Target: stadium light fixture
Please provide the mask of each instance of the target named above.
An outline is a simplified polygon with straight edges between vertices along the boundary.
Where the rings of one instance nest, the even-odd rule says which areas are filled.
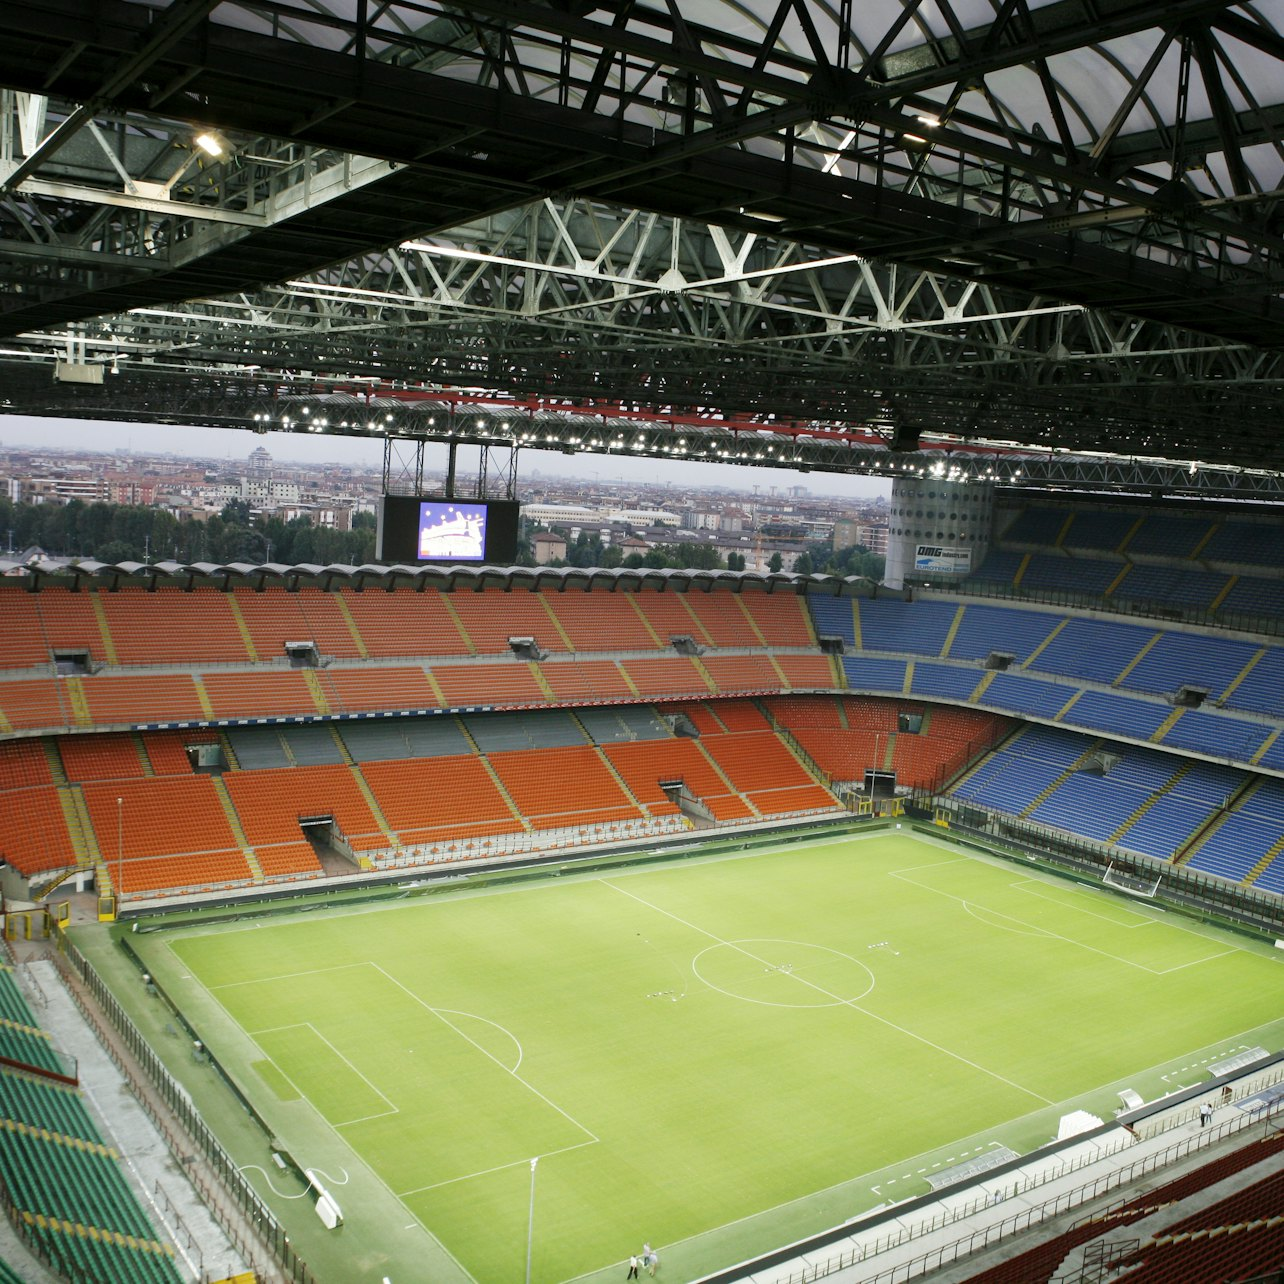
[[[194,144],[208,155],[214,158],[222,157],[226,151],[225,144],[219,135],[212,131],[206,130],[195,136]]]

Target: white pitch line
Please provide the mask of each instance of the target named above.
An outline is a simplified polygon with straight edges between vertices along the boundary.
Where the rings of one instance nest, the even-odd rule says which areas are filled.
[[[1054,1101],[1007,1078],[902,1026],[828,990],[798,974],[790,974],[799,983],[827,996],[837,1005],[846,1006],[935,1050],[1048,1105],[1056,1105]],[[728,941],[618,886],[603,878],[600,882],[645,906],[720,944],[730,948],[761,964],[768,964],[771,960],[764,959],[734,942]]]
[[[529,1164],[530,1158],[524,1157],[513,1161],[453,1178],[400,1192],[397,1198],[404,1199],[425,1192]],[[596,1138],[539,1154],[536,1158],[541,1160],[599,1143]]]
[[[381,965],[372,962],[368,964],[394,985],[485,1056],[529,1091],[595,1142],[601,1141],[595,1134],[518,1074],[442,1014],[443,1010],[434,1008],[384,969]]]
[[[384,1094],[377,1087],[368,1077],[310,1022],[304,1024],[328,1047],[335,1056],[343,1062],[377,1095],[382,1099],[389,1108],[388,1113],[400,1113],[399,1108]],[[338,1127],[344,1125],[334,1124]]]
[[[1168,969],[1155,969],[1130,959],[1125,958],[1047,929],[1038,927],[1014,916],[992,910],[986,911],[1000,917],[1006,918],[1046,937],[1112,960],[1124,966],[1128,966],[1155,976],[1164,975]],[[964,898],[948,892],[919,883],[914,880],[906,879],[912,885],[929,892],[952,900],[962,905],[967,910],[971,903]],[[896,872],[892,872],[891,877],[901,877]]]
[[[248,985],[269,984],[315,975],[319,975],[366,966],[365,962],[352,963],[322,968],[303,970],[287,974],[253,978],[240,981],[229,982],[204,987],[211,992]]]
[[[1069,908],[1089,916],[1101,919],[1111,925],[1129,931],[1144,927],[1156,925],[1156,920],[1139,914],[1134,911],[1128,911],[1137,922],[1124,923],[1091,909],[1080,907],[1067,898],[1061,899],[1032,889],[1047,887],[1036,879],[1026,878],[1013,881],[1008,885],[1014,889],[1025,892],[1060,908]],[[1072,894],[1086,900],[1091,899],[1091,893],[1081,892]]]

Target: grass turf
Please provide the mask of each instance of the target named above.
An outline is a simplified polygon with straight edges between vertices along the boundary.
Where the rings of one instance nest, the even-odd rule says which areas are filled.
[[[195,1014],[201,1033],[305,1164],[325,1156],[324,1174],[350,1221],[340,1234],[359,1234],[364,1209],[392,1195],[455,1259],[451,1274],[487,1283],[523,1277],[532,1155],[537,1157],[533,1279],[556,1282],[610,1270],[645,1238],[662,1249],[664,1274],[682,1280],[842,1220],[877,1203],[927,1192],[926,1175],[1000,1141],[1022,1151],[1053,1137],[1060,1113],[1084,1106],[1108,1118],[1123,1085],[1151,1097],[1204,1076],[1199,1062],[1257,1043],[1282,1046],[1277,958],[1139,903],[978,858],[908,834],[882,833],[736,857],[623,870],[354,912],[194,931],[170,938],[169,992]],[[387,1236],[364,1263],[395,1279],[423,1277]]]

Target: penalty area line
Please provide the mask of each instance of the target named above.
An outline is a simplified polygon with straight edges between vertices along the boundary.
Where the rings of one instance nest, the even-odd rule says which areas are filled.
[[[533,1157],[519,1159],[485,1169],[397,1193],[398,1198],[403,1200],[422,1193],[482,1177],[510,1169],[528,1165],[532,1158],[542,1160],[600,1143],[597,1137],[565,1147],[542,1153]]]

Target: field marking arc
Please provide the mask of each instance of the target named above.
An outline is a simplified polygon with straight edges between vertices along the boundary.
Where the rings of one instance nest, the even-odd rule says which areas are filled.
[[[1115,962],[1155,976],[1161,976],[1191,965],[1187,963],[1164,969],[1157,969],[1052,931],[1023,921],[1011,915],[1004,914],[1000,911],[988,911],[1002,917],[1006,917],[1034,931],[1042,932],[1048,939],[1058,940],[1067,945],[1110,959]],[[904,879],[899,871],[890,871],[888,876],[897,878],[934,895],[955,901],[968,910],[969,903],[965,898],[911,879]],[[1205,962],[1235,951],[1231,949],[1193,962]]]
[[[434,1008],[388,972],[378,963],[371,962],[367,965],[381,974],[387,980],[401,990],[417,1004],[426,1010],[513,1078],[594,1142],[600,1141],[599,1137],[549,1098],[537,1088],[507,1066],[443,1014],[447,1010]]]
[[[939,1044],[853,1002],[842,998],[799,975],[798,982],[836,999],[839,1005],[846,1006],[939,1052],[1007,1085],[1025,1095],[1030,1096],[1051,1106],[1056,1103],[1042,1095]],[[759,963],[769,962],[699,926],[684,919],[605,879],[600,879],[604,885],[671,919],[719,943],[738,950]]]
[[[460,1016],[485,1023],[500,1031],[512,1041],[517,1053],[517,1059],[513,1066],[504,1068],[514,1075],[520,1067],[524,1058],[524,1050],[520,1041],[508,1028],[500,1023],[475,1013],[459,1010],[440,1008],[432,1008],[434,1012]]]
[[[983,925],[1020,935],[1055,939],[1054,935],[1045,929],[1026,923],[1014,917],[981,905],[976,905],[965,899],[960,898],[959,902],[967,914]],[[1003,923],[989,921],[984,915],[997,919],[1007,919],[1016,926],[1008,926]]]
[[[222,1014],[223,1020],[252,1045],[265,1060],[272,1061],[253,1034],[245,1028],[213,991],[216,987],[209,986],[192,974],[176,951],[174,941],[166,941],[163,946],[175,963],[183,967],[199,989],[206,993]],[[453,1264],[462,1279],[473,1284],[483,1284],[467,1268],[451,1249],[417,1216],[415,1222],[419,1231],[440,1254]],[[339,1143],[352,1151],[351,1144],[306,1094],[301,1094],[302,1105],[318,1119],[322,1128],[327,1129]],[[405,1205],[380,1172],[367,1162],[361,1160],[371,1181],[385,1192],[389,1198],[405,1209]],[[368,961],[300,972],[298,975],[344,970],[348,968],[370,966]],[[244,930],[256,930],[260,924],[254,924]]]
[[[717,942],[698,952],[691,961],[693,974],[708,988],[729,997],[745,1002],[766,1006],[797,1010],[834,1007],[856,1002],[871,993],[876,985],[876,979],[871,969],[853,956],[827,946],[784,938],[745,938],[735,942]],[[750,998],[714,984],[701,974],[698,965],[700,959],[711,951],[729,946],[742,953],[749,953],[739,948],[753,941],[804,947],[811,949],[820,949],[851,962],[868,975],[871,982],[865,991],[849,999],[834,998],[831,1002],[823,1004],[793,1004]],[[797,976],[804,969],[794,969],[788,975]],[[759,959],[765,963],[769,960]]]
[[[1144,915],[1135,910],[1128,910],[1138,921],[1130,924],[1118,922],[1090,909],[1080,908],[1065,900],[1060,901],[1049,895],[1043,895],[1034,889],[1049,886],[1036,879],[1027,877],[1013,881],[1008,885],[1014,889],[1033,896],[1055,906],[1072,908],[1078,912],[1100,919],[1111,926],[1130,931],[1152,926],[1159,926],[1159,920]],[[1098,889],[1089,888],[1079,889],[1071,889],[1074,894],[1088,900]]]

